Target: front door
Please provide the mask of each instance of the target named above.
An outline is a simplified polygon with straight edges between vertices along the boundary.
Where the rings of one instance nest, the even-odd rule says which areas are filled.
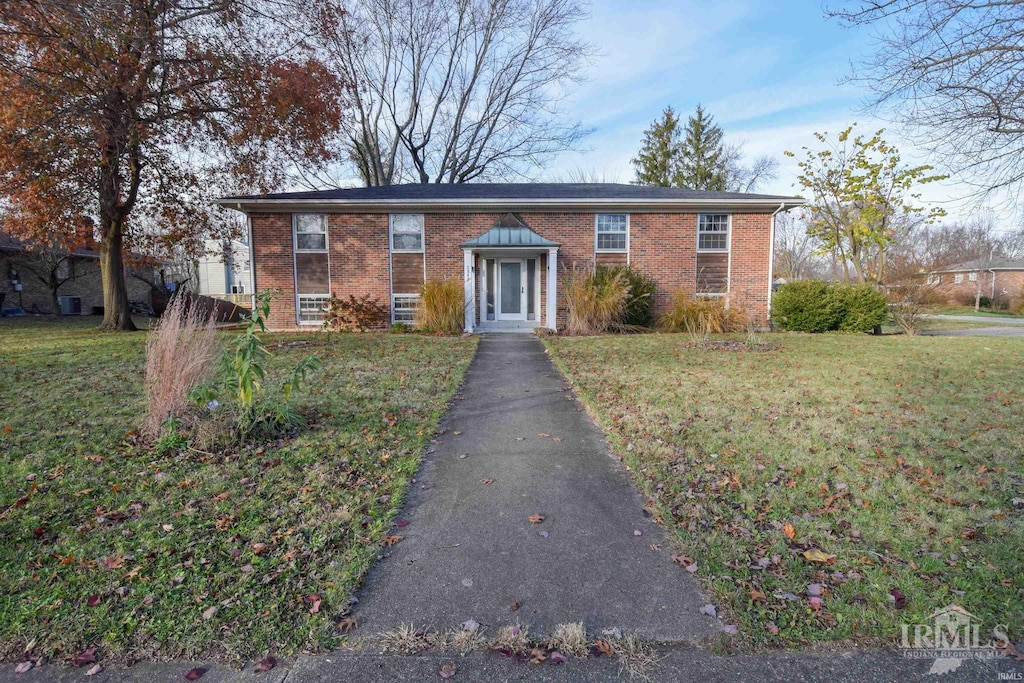
[[[524,261],[522,259],[508,260],[503,259],[498,261],[498,301],[497,320],[526,320],[526,290]]]

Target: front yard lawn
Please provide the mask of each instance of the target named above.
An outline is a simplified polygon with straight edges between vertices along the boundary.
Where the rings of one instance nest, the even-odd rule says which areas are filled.
[[[548,339],[545,343],[681,545],[682,564],[696,562],[696,574],[728,622],[740,626],[735,646],[758,647],[842,640],[892,642],[900,638],[900,623],[930,624],[932,611],[957,603],[975,615],[985,642],[999,623],[1018,639],[1024,627],[1024,345],[1017,339],[872,337],[867,335],[771,335],[783,348],[772,353],[690,349],[684,335],[656,335]]]
[[[137,444],[134,433],[143,417],[142,365],[145,335],[94,332],[95,321],[0,320],[0,549],[0,661],[16,658],[31,641],[36,653],[63,660],[93,646],[101,662],[210,656],[229,661],[323,649],[339,639],[338,620],[349,605],[349,597],[389,529],[392,517],[445,408],[472,357],[475,340],[429,338],[416,335],[337,335],[325,342],[314,335],[272,337],[271,374],[293,366],[301,358],[314,352],[324,364],[296,396],[297,404],[312,407],[315,423],[298,437],[239,452],[168,451],[165,455]]]

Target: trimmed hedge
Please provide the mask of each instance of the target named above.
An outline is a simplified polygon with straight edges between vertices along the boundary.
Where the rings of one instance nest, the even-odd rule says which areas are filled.
[[[831,284],[816,280],[803,280],[782,285],[774,294],[772,304],[772,318],[785,330],[817,333],[831,331],[870,332],[889,318],[886,296],[870,285]]]

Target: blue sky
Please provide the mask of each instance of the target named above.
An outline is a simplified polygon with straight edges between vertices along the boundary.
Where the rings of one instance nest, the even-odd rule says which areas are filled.
[[[582,151],[562,154],[550,168],[552,177],[574,168],[597,172],[610,181],[630,182],[634,173],[629,161],[638,149],[644,129],[670,104],[685,117],[700,103],[713,114],[731,141],[744,143],[748,156],[771,155],[781,162],[779,177],[760,191],[795,195],[795,161],[784,157],[783,151],[815,146],[813,131],[835,133],[855,121],[866,133],[888,124],[863,110],[867,93],[860,85],[844,82],[854,63],[873,49],[867,29],[849,29],[826,17],[817,0],[660,0],[593,0],[591,18],[579,26],[580,33],[600,51],[589,70],[589,78],[565,103],[570,114],[595,131],[585,140]],[[959,213],[958,205],[948,205],[948,199],[967,193],[955,181],[927,187],[923,199],[944,204],[951,214]],[[910,161],[927,159],[890,125],[888,138],[897,144]]]

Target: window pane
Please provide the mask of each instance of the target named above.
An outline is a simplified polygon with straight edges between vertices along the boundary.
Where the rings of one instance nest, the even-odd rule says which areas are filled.
[[[626,234],[607,234],[599,233],[597,237],[597,246],[598,250],[626,250]]]
[[[324,313],[324,307],[329,300],[329,296],[299,296],[299,322],[318,322],[322,321]]]
[[[392,312],[393,321],[411,324],[415,322],[415,313],[419,299],[418,295],[394,295],[393,299]]]
[[[486,291],[486,316],[487,320],[495,320],[495,302],[496,274],[495,259],[487,259],[486,274],[487,278]]]
[[[527,320],[536,320],[535,309],[535,289],[536,267],[537,259],[527,259],[527,280],[526,285],[527,293]]]
[[[395,233],[393,236],[393,249],[397,251],[418,251],[422,249],[422,235],[409,233]]]
[[[521,310],[521,264],[517,262],[501,262],[500,267],[501,291],[500,296],[501,314],[519,314]]]
[[[301,233],[326,233],[326,215],[318,214],[295,214],[295,220],[296,232]]]
[[[700,234],[698,248],[705,249],[726,250],[728,247],[727,235],[719,233],[708,233],[704,234]]]
[[[624,214],[616,214],[612,215],[606,214],[601,214],[597,216],[597,230],[600,232],[620,232],[625,233],[627,229],[627,216]]]
[[[309,250],[326,251],[326,235],[322,234],[308,234],[298,233],[296,236],[296,248],[299,250]]]

